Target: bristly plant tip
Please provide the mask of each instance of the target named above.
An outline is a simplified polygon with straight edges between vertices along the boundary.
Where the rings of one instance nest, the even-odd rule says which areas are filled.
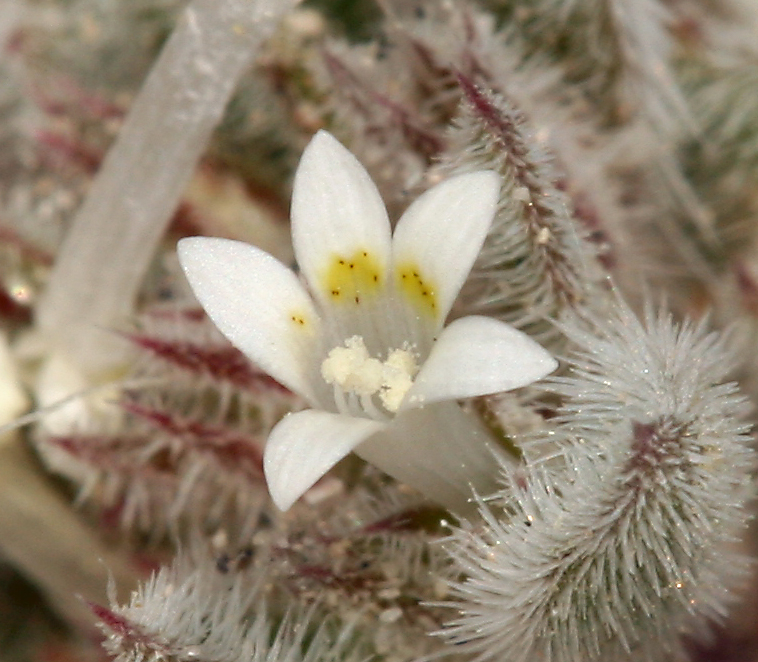
[[[571,369],[566,376],[552,378],[547,387],[566,398],[553,431],[535,445],[562,449],[563,469],[536,461],[524,488],[504,491],[499,505],[481,503],[482,526],[458,532],[451,551],[466,578],[454,587],[459,614],[441,634],[481,661],[507,658],[516,662],[544,659],[559,662],[606,660],[685,660],[685,638],[706,639],[710,627],[724,618],[731,600],[729,592],[747,577],[748,561],[735,547],[748,519],[746,507],[755,490],[746,478],[756,463],[743,418],[746,404],[732,383],[723,382],[731,364],[720,336],[707,332],[704,324],[678,326],[666,315],[647,311],[643,324],[621,303],[606,320],[598,316],[568,324],[565,330],[578,349],[568,359]]]

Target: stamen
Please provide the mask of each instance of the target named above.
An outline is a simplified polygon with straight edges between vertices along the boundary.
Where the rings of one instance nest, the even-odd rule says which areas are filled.
[[[374,403],[373,396],[378,394],[384,408],[389,413],[396,412],[409,389],[418,370],[414,354],[409,348],[391,350],[384,362],[370,356],[361,336],[353,336],[345,341],[344,346],[333,348],[321,365],[321,374],[326,382],[334,385],[335,401],[338,411],[355,415],[364,415],[377,420],[385,419],[386,415],[381,412]]]
[[[333,389],[334,397],[336,406],[339,413],[345,415],[350,415],[351,413],[347,402],[345,396],[343,389],[336,383],[333,383]]]
[[[361,405],[366,414],[368,414],[370,418],[377,420],[382,420],[386,419],[386,415],[382,414],[377,408],[372,399],[372,395],[364,395],[360,397]]]
[[[383,382],[380,397],[385,408],[391,412],[396,412],[406,394],[413,384],[413,379],[418,371],[418,367],[411,351],[407,349],[394,349],[389,355],[384,364]]]
[[[346,394],[350,415],[355,416],[360,416],[362,412],[356,395],[354,392],[348,391]]]

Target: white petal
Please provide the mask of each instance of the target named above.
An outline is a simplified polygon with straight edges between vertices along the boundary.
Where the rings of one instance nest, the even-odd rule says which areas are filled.
[[[356,158],[329,133],[319,131],[304,152],[295,176],[292,201],[292,233],[296,259],[312,290],[321,300],[348,305],[358,298],[365,298],[379,291],[386,282],[391,242],[390,226],[385,207],[378,191],[366,171]]]
[[[406,211],[398,223],[393,238],[394,265],[400,288],[417,310],[429,314],[439,326],[449,311],[481,248],[495,213],[500,185],[500,177],[492,171],[480,171],[450,178],[432,188],[417,199]]]
[[[505,391],[525,386],[545,376],[557,368],[557,361],[544,349],[527,335],[500,321],[488,317],[470,316],[454,321],[443,330],[401,405],[401,410],[421,406],[430,402],[470,397]]]
[[[354,450],[358,455],[400,481],[412,486],[429,498],[462,515],[469,514],[474,508],[472,501],[474,492],[486,496],[497,491],[500,468],[497,459],[507,462],[480,421],[460,408],[457,404],[448,402],[403,412],[383,431],[369,438]]]
[[[231,342],[264,371],[292,390],[313,402],[314,392],[308,376],[314,367],[320,341],[321,321],[311,299],[292,271],[263,251],[243,242],[217,238],[194,237],[181,240],[177,246],[181,264],[197,298],[216,326]]]
[[[269,436],[264,452],[264,470],[273,502],[282,510],[286,510],[320,478],[359,444],[371,435],[383,429],[385,424],[368,419],[357,418],[316,410],[307,410],[288,415],[277,424]]]

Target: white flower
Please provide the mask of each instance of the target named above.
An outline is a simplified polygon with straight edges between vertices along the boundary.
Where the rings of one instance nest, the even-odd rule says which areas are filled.
[[[443,329],[445,318],[481,247],[495,211],[500,178],[490,170],[453,177],[429,190],[408,208],[392,234],[385,207],[373,182],[358,161],[330,134],[320,131],[305,150],[295,178],[292,206],[292,232],[295,254],[308,290],[291,270],[263,251],[241,242],[212,238],[186,238],[179,243],[180,260],[196,295],[213,321],[232,343],[274,378],[305,398],[312,408],[286,416],[272,431],[265,449],[265,470],[273,500],[284,510],[352,449],[390,474],[448,505],[461,508],[474,489],[482,489],[497,474],[484,429],[451,400],[515,389],[543,377],[556,367],[556,361],[526,335],[494,319],[473,316],[458,319]]]

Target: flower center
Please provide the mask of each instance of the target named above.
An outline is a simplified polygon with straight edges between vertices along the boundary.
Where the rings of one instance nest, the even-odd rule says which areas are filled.
[[[355,415],[364,414],[374,418],[385,418],[372,401],[376,394],[387,412],[396,413],[405,395],[412,385],[418,369],[413,352],[407,348],[390,350],[385,361],[370,356],[362,337],[356,335],[346,340],[344,345],[333,348],[321,365],[321,375],[326,382],[333,385],[335,390],[335,400],[340,413]]]

